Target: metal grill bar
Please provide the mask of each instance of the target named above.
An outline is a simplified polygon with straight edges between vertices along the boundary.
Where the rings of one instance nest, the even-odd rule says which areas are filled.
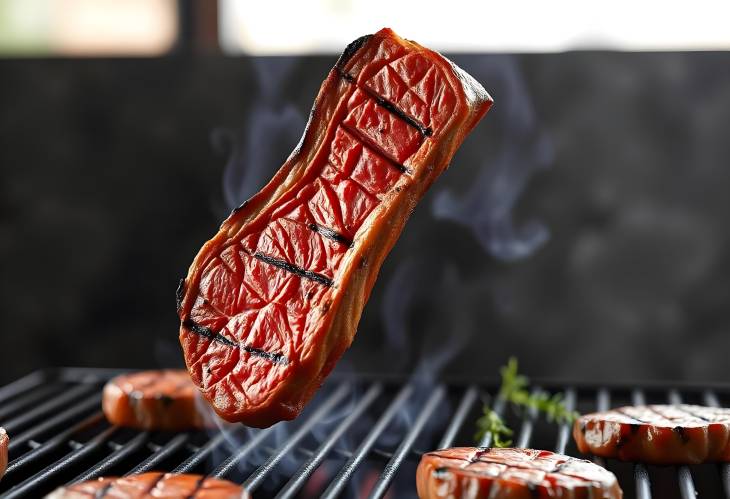
[[[473,444],[466,435],[474,422],[470,421],[482,393],[493,393],[494,386],[468,385],[437,385],[424,397],[416,396],[416,385],[377,380],[367,385],[355,382],[331,381],[335,389],[317,400],[301,425],[291,424],[294,432],[280,448],[273,448],[273,432],[270,428],[248,435],[242,427],[209,437],[202,433],[137,432],[109,427],[99,409],[101,383],[113,372],[90,376],[79,370],[67,375],[43,373],[25,378],[0,390],[0,425],[10,423],[16,426],[11,434],[11,461],[0,491],[2,497],[39,497],[76,475],[71,483],[109,474],[124,474],[125,466],[137,457],[142,461],[125,474],[168,469],[181,461],[176,472],[197,472],[217,476],[234,476],[233,472],[247,470],[240,463],[258,451],[269,458],[248,477],[256,488],[273,496],[290,499],[301,494],[305,486],[318,484],[310,481],[320,469],[345,462],[321,497],[331,499],[345,493],[358,469],[370,472],[381,470],[371,492],[371,497],[379,498],[391,493],[398,497],[412,497],[413,477],[400,477],[417,462],[423,450]],[[583,387],[564,387],[566,407],[572,408],[587,402],[595,405],[599,411],[609,409],[613,388],[599,388],[592,393]],[[694,499],[698,490],[709,490],[712,473],[691,473],[687,466],[679,466],[677,470],[676,494],[685,499]],[[666,474],[649,472],[647,466],[637,465],[633,468],[637,499],[649,498],[667,488]],[[542,425],[537,425],[537,411],[529,409],[520,422],[515,445],[527,447],[537,438],[544,438]],[[366,414],[377,421],[353,452],[349,452],[339,444]],[[569,453],[570,425],[545,427],[555,439],[555,451]],[[281,462],[287,454],[302,461],[295,472],[283,477],[273,472],[275,468],[285,469]],[[722,464],[714,477],[720,479],[725,498],[730,499],[730,464]],[[703,391],[705,405],[720,406],[719,394],[730,397],[730,387]],[[454,398],[455,406],[447,420],[433,417],[448,395]],[[395,418],[403,410],[416,415],[405,431],[394,425]],[[402,433],[393,449],[381,437],[389,428]],[[398,389],[380,415],[377,402],[384,398],[391,384]],[[228,435],[244,439],[245,445],[232,451],[225,443]],[[671,403],[680,403],[686,391],[664,389]],[[333,420],[333,413],[337,416],[321,439],[316,432],[319,421]],[[505,412],[506,402],[494,396],[491,407],[499,414]],[[631,391],[633,404],[645,404],[644,392],[639,389]],[[346,393],[360,393],[343,409]],[[551,393],[561,389],[560,385],[544,385]],[[488,436],[478,444],[488,446],[492,443]],[[595,457],[597,463],[606,465],[606,461]]]
[[[58,387],[54,385],[50,385],[44,386],[27,393],[23,396],[19,397],[10,403],[0,406],[0,420],[3,420],[16,412],[29,406],[38,401],[45,399],[51,394],[57,391]]]
[[[209,441],[206,444],[173,470],[174,473],[189,473],[202,463],[221,445],[225,442],[225,434],[220,433]]]
[[[565,422],[560,425],[557,441],[555,449],[557,453],[564,454],[566,449],[571,427],[569,423]],[[575,409],[576,401],[576,394],[574,388],[566,388],[564,392],[565,394],[564,404],[567,410],[571,412]]]
[[[107,471],[118,464],[143,447],[148,441],[150,436],[150,432],[142,432],[123,445],[118,447],[111,455],[77,477],[69,483],[77,483],[97,478],[101,476]]]
[[[435,389],[433,393],[429,398],[413,425],[411,429],[406,435],[402,442],[395,452],[394,455],[381,474],[378,480],[375,484],[369,498],[376,499],[383,497],[387,491],[396,472],[406,455],[411,449],[416,439],[425,425],[436,409],[437,405],[441,402],[445,394],[445,388],[440,385]]]
[[[680,489],[681,494],[683,499],[696,499],[697,494],[692,476],[688,466],[679,466],[677,470]],[[668,392],[668,397],[670,404],[676,404],[674,405],[682,404],[682,397],[676,389],[673,389]]]
[[[222,478],[227,476],[237,468],[238,464],[250,454],[254,450],[262,444],[273,432],[273,427],[272,427],[258,431],[246,444],[223,462],[211,475]]]
[[[51,452],[68,443],[69,439],[76,433],[94,425],[98,423],[102,420],[103,416],[101,411],[87,418],[81,422],[67,430],[61,433],[39,446],[29,452],[14,460],[9,464],[6,473],[6,477],[18,471],[27,465],[32,463]]]
[[[651,499],[652,496],[651,491],[651,483],[647,468],[644,464],[639,463],[634,465],[634,475],[636,487],[636,495],[637,499]],[[643,392],[640,390],[636,389],[632,391],[632,400],[634,405],[645,405],[646,401]]]
[[[730,499],[730,463],[722,463],[720,466],[720,473],[722,486],[726,499]],[[720,407],[720,402],[716,394],[710,390],[704,391],[704,400],[706,405],[713,407]]]
[[[506,405],[505,401],[503,398],[496,396],[492,409],[497,415],[502,416]],[[490,434],[486,434],[479,443],[479,447],[488,447],[491,445],[492,435]]]
[[[170,457],[183,448],[190,441],[190,433],[178,434],[163,446],[158,448],[154,453],[130,471],[127,475],[137,474],[149,471],[153,469],[166,459]]]
[[[22,497],[28,497],[28,493],[36,488],[43,482],[64,471],[69,467],[93,453],[106,443],[111,436],[119,429],[115,427],[111,427],[95,437],[92,440],[50,465],[34,476],[27,479],[20,484],[12,488],[4,497],[4,499],[12,499]]]
[[[605,388],[601,388],[597,391],[596,402],[596,407],[598,412],[603,412],[609,410],[610,406],[610,399],[611,395],[609,390]],[[594,456],[593,461],[600,466],[606,467],[606,463],[604,459],[598,456]]]
[[[537,407],[533,406],[528,409],[528,410],[523,419],[518,439],[517,438],[516,447],[527,448],[533,433],[534,422],[537,418],[538,414]],[[541,388],[537,388],[532,391],[533,396],[539,395],[541,392]]]
[[[383,388],[382,384],[377,383],[370,387],[370,388],[349,415],[345,418],[325,441],[294,475],[290,481],[286,484],[276,497],[282,499],[287,499],[293,497],[303,485],[348,428],[352,425],[360,418],[363,413],[375,400],[382,392]]]
[[[322,403],[312,415],[308,419],[287,441],[282,447],[254,472],[249,477],[243,484],[246,489],[250,492],[254,492],[258,487],[266,476],[279,462],[288,453],[298,444],[321,419],[331,412],[335,405],[339,403],[352,388],[347,384],[342,384],[326,401]]]
[[[476,386],[470,385],[466,390],[460,402],[458,407],[437,448],[440,449],[451,447],[459,430],[462,426],[469,412],[476,401],[478,396],[478,390]]]
[[[70,403],[77,399],[98,389],[96,385],[86,385],[82,384],[62,392],[59,395],[17,417],[3,423],[3,425],[9,433],[14,433],[36,420],[42,416]]]
[[[9,443],[9,450],[14,451],[19,447],[25,444],[30,440],[39,436],[54,428],[59,427],[69,422],[77,419],[77,418],[99,406],[101,398],[99,394],[95,394],[79,403],[75,406],[63,411],[55,416],[17,436],[14,436]],[[100,420],[103,413],[99,412],[96,415]]]
[[[322,499],[336,499],[346,486],[353,473],[365,458],[372,448],[377,440],[403,405],[410,397],[414,389],[412,385],[406,384],[401,390],[378,420],[373,428],[350,458],[345,464],[329,486],[322,495]]]

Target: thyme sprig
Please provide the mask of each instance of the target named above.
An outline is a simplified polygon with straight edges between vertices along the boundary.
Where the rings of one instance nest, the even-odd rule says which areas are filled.
[[[579,415],[576,411],[571,410],[566,407],[563,393],[556,393],[552,395],[545,392],[530,393],[528,390],[529,380],[526,376],[519,374],[517,358],[511,357],[506,366],[501,367],[500,372],[502,381],[498,397],[511,404],[514,409],[519,412],[531,408],[545,415],[548,421],[560,424],[572,423]],[[483,408],[483,414],[477,421],[477,432],[475,437],[478,441],[482,441],[486,435],[491,435],[491,446],[496,447],[507,447],[513,443],[509,437],[514,433],[498,414],[485,404]]]

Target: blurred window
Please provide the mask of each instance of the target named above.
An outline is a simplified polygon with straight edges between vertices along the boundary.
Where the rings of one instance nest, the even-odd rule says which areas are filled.
[[[74,56],[117,55],[152,56],[167,53],[176,42],[178,29],[176,0],[0,0],[0,55],[70,55]]]
[[[531,52],[558,51],[572,49],[659,50],[730,50],[730,1],[696,0],[690,3],[652,0],[614,0],[602,2],[579,0],[526,1],[423,0],[412,2],[393,0],[286,0],[272,1],[220,0],[219,10],[221,47],[228,53],[274,54],[289,53],[336,52],[359,35],[372,32],[387,25],[402,35],[439,50],[458,52],[478,51]]]

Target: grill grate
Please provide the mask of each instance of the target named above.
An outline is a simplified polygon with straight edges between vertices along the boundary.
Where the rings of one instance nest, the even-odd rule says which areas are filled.
[[[109,426],[100,410],[101,387],[116,371],[107,370],[65,369],[37,372],[0,389],[0,426],[6,427],[10,436],[10,463],[5,477],[0,482],[0,494],[2,498],[39,497],[60,485],[107,475],[121,475],[156,470],[202,473],[243,483],[256,497],[294,498],[299,497],[355,497],[390,498],[415,497],[415,469],[422,451],[456,445],[473,445],[474,424],[483,403],[493,401],[493,409],[504,415],[515,432],[515,445],[536,447],[577,455],[569,425],[551,425],[530,410],[520,419],[495,398],[495,384],[416,382],[385,378],[334,377],[329,381],[299,419],[261,431],[228,424],[221,430],[183,433],[143,432]],[[659,467],[594,459],[617,475],[627,498],[730,498],[730,465]],[[584,413],[630,403],[688,402],[716,406],[730,403],[730,387],[676,387],[646,386],[642,388],[615,386],[594,387],[575,383],[539,383],[533,391],[565,392],[567,405]],[[479,444],[489,446],[488,437]]]

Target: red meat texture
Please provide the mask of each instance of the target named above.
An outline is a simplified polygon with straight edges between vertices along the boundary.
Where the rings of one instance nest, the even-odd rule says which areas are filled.
[[[337,284],[340,265],[363,223],[403,175],[412,173],[411,159],[425,141],[434,139],[448,121],[457,103],[457,96],[441,67],[419,53],[412,53],[387,38],[367,49],[375,52],[358,58],[341,77],[349,82],[344,118],[331,126],[327,153],[319,155],[309,167],[306,180],[263,212],[261,216],[236,239],[228,241],[208,263],[201,276],[196,300],[188,316],[191,321],[216,335],[186,334],[183,340],[192,379],[214,399],[216,408],[224,413],[244,403],[250,406],[264,404],[269,393],[291,373],[312,347],[319,315]]]

